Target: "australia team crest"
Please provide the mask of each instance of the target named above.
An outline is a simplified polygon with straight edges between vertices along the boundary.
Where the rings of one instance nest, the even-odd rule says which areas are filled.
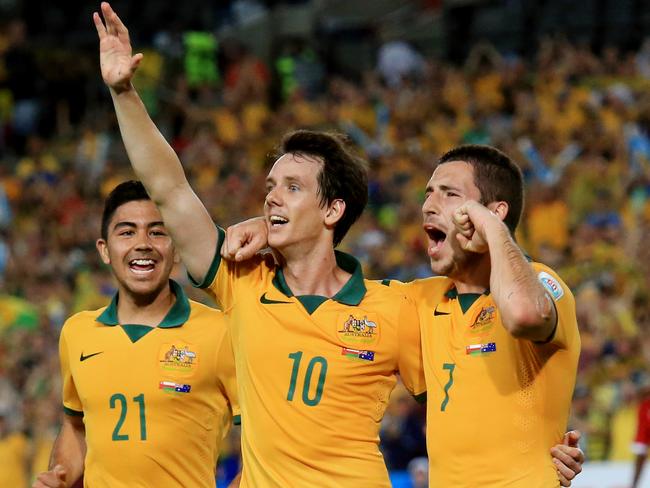
[[[340,314],[337,323],[337,336],[343,343],[363,345],[370,345],[378,343],[380,335],[380,329],[375,314]]]
[[[178,342],[170,344],[163,344],[160,350],[158,359],[161,369],[164,371],[178,374],[182,376],[190,376],[198,369],[199,359],[196,348],[189,344],[182,342]]]
[[[470,329],[471,333],[478,334],[486,333],[492,328],[496,321],[496,307],[492,305],[492,306],[483,307],[478,313],[473,323],[471,324]]]

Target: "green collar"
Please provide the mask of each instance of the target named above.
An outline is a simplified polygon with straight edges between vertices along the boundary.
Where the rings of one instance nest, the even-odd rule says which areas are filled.
[[[445,293],[446,297],[450,299],[457,299],[460,305],[462,312],[466,313],[473,304],[483,295],[489,295],[489,289],[482,293],[469,293],[459,294],[454,286]]]
[[[188,320],[190,313],[190,303],[182,287],[173,280],[170,279],[169,282],[173,293],[176,297],[176,301],[158,326],[162,328],[169,328],[180,327]],[[119,325],[119,322],[117,313],[118,293],[116,293],[107,307],[95,320],[108,326],[114,326]]]
[[[455,286],[452,286],[445,294],[446,297],[450,299],[455,299],[459,297],[459,296],[468,295],[475,295],[479,296],[483,295],[487,295],[491,294],[489,289],[482,293],[477,293],[459,294]]]
[[[348,281],[332,299],[338,302],[346,305],[355,306],[359,305],[366,293],[366,288],[361,265],[357,259],[350,255],[339,251],[335,251],[336,262],[339,267],[352,275]],[[275,275],[273,279],[273,285],[281,292],[288,297],[294,296],[292,292],[288,286],[285,279],[282,268],[278,267]]]

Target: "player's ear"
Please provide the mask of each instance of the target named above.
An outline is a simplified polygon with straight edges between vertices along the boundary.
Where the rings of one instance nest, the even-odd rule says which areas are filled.
[[[333,225],[337,223],[342,217],[345,211],[346,205],[344,200],[340,199],[336,199],[329,203],[325,216],[325,225]]]
[[[101,259],[106,265],[110,265],[110,257],[108,252],[108,248],[107,241],[102,238],[96,240],[96,247]]]
[[[174,249],[173,256],[173,260],[174,264],[179,264],[181,261],[180,255],[176,249]]]
[[[507,215],[509,210],[509,206],[507,202],[503,201],[498,201],[496,202],[492,202],[487,205],[487,208],[497,215],[503,221]]]

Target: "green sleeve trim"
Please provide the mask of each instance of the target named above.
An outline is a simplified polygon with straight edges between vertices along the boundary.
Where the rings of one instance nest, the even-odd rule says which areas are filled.
[[[418,395],[414,395],[413,397],[416,401],[417,403],[421,404],[425,404],[427,401],[427,393],[425,390],[424,392]]]
[[[547,339],[543,341],[535,341],[536,344],[541,344],[541,345],[550,343],[551,342],[555,339],[556,334],[560,317],[559,316],[555,302],[551,297],[551,301],[555,309],[556,313],[556,321],[551,333]]]
[[[221,261],[221,257],[220,252],[222,246],[225,239],[225,231],[221,227],[217,226],[218,236],[218,240],[216,248],[214,257],[209,269],[206,275],[201,283],[199,283],[188,273],[189,280],[194,287],[203,289],[209,287],[212,282],[213,282],[219,267]]]
[[[241,415],[236,415],[234,416],[233,417],[233,425],[241,425]]]
[[[70,415],[68,416],[82,417],[84,416],[84,412],[82,411],[77,411],[69,408],[65,406],[63,406],[63,410],[65,414]]]
[[[382,285],[386,286],[390,286],[390,284],[391,280],[389,279],[383,279],[381,282]]]

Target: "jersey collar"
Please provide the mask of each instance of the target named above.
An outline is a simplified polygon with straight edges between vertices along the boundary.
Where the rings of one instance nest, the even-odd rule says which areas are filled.
[[[357,259],[346,253],[339,251],[335,251],[336,262],[339,267],[352,275],[348,281],[332,299],[345,305],[356,306],[360,304],[367,290],[364,282],[364,278],[361,265]],[[292,297],[293,293],[288,286],[285,279],[282,268],[277,267],[275,275],[272,281],[274,286],[287,297]]]
[[[166,328],[181,327],[188,320],[190,313],[190,303],[182,287],[176,282],[170,279],[169,281],[172,291],[176,297],[175,302],[161,322],[157,327]],[[116,293],[107,307],[95,320],[107,326],[114,326],[119,325],[117,313],[118,293]]]

